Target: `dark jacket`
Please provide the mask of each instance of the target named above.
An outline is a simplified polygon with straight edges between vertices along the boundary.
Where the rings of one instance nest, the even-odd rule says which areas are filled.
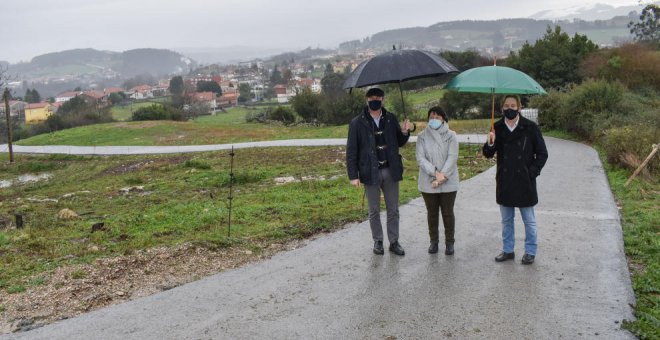
[[[540,173],[548,158],[548,152],[540,130],[534,122],[521,116],[518,125],[512,133],[506,125],[503,118],[494,124],[495,134],[495,142],[492,147],[485,143],[483,147],[483,155],[491,159],[497,152],[496,193],[496,200],[498,204],[510,207],[528,207],[536,205],[538,201],[536,185],[536,178]]]
[[[373,119],[370,115],[369,111],[365,108],[361,114],[357,116],[350,122],[348,135],[346,155],[346,160],[348,176],[351,180],[358,179],[366,185],[375,185],[378,178],[378,160],[376,152],[376,141],[374,133],[374,128]],[[398,121],[394,115],[382,108],[382,115],[381,120],[384,120],[384,130],[383,134],[385,138],[387,155],[386,155],[392,180],[399,181],[403,179],[403,166],[401,158],[399,154],[399,147],[404,146],[410,137],[403,134]]]

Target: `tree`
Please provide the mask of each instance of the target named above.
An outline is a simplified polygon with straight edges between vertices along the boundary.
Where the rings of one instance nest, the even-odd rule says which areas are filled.
[[[108,100],[109,100],[111,104],[115,105],[120,103],[126,99],[126,96],[124,92],[114,92],[109,95]]]
[[[248,101],[252,98],[251,88],[249,84],[247,83],[240,83],[238,89],[239,91],[239,95],[238,102],[244,103]]]
[[[334,73],[334,69],[331,63],[327,63],[325,66],[324,74],[323,77],[325,77],[333,73]]]
[[[660,43],[660,6],[653,4],[649,4],[643,9],[639,18],[639,22],[635,23],[631,20],[627,27],[630,28],[630,33],[634,35],[634,39],[638,41],[647,42],[658,46]]]
[[[454,51],[444,51],[439,55],[448,61],[462,72],[468,69],[481,66],[492,65],[492,61],[485,57],[480,55],[476,50],[469,50],[460,52]]]
[[[324,76],[321,80],[321,84],[323,95],[332,100],[336,100],[346,93],[343,88],[343,84],[345,80],[344,76],[338,73],[333,72]]]
[[[333,125],[340,125],[347,124],[351,119],[362,111],[365,106],[365,92],[359,89],[354,89],[351,94],[344,92],[337,98],[334,100],[324,96],[322,103],[322,116],[319,118],[321,123]]]
[[[185,89],[183,80],[181,76],[176,76],[171,78],[168,90],[172,95],[172,104],[178,108],[182,108],[184,104],[184,91]]]
[[[293,75],[291,70],[287,68],[287,69],[284,70],[282,74],[282,83],[285,84],[289,84],[293,78]]]
[[[322,113],[322,103],[323,99],[322,95],[318,94],[312,92],[311,89],[306,87],[292,98],[291,99],[291,103],[292,107],[301,118],[307,122],[311,122],[318,121]]]
[[[222,90],[218,83],[214,81],[198,81],[196,87],[197,92],[213,92],[218,96],[222,95]]]
[[[37,103],[41,102],[41,98],[40,95],[36,89],[30,89],[28,88],[23,99],[25,102],[30,103]]]
[[[275,65],[271,75],[270,78],[270,83],[273,84],[281,84],[282,82],[282,76],[280,71],[278,70],[277,65]]]
[[[556,26],[554,30],[548,25],[545,35],[532,46],[527,41],[517,54],[512,51],[506,61],[507,66],[523,71],[547,88],[557,88],[572,83],[580,83],[583,79],[578,71],[581,63],[588,54],[598,49],[597,45],[592,42],[585,36],[576,33],[572,39],[567,33],[561,31],[560,26]]]

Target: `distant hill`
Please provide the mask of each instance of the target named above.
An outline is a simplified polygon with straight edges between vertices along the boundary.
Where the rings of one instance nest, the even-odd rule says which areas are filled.
[[[305,49],[298,52],[291,52],[283,53],[276,55],[272,56],[269,60],[277,63],[285,61],[289,62],[290,60],[298,61],[302,59],[308,59],[312,58],[331,54],[337,52],[334,50],[329,50],[317,48],[315,49],[309,47]]]
[[[632,12],[627,15],[614,17],[607,20],[541,20],[526,18],[490,20],[467,20],[442,22],[426,27],[414,27],[383,31],[362,40],[355,40],[342,43],[338,46],[341,52],[349,52],[366,49],[386,50],[391,49],[392,45],[433,50],[459,50],[474,49],[484,52],[498,52],[502,53],[520,48],[525,41],[533,42],[544,35],[548,26],[558,25],[570,35],[577,33],[583,34],[596,43],[605,46],[631,39],[627,25],[632,20],[637,20],[637,12]]]
[[[194,61],[176,52],[163,49],[135,49],[122,52],[102,51],[89,48],[87,49],[77,49],[51,53],[34,57],[29,63],[10,64],[10,72],[17,74],[24,79],[32,79],[42,77],[77,77],[84,76],[93,78],[97,76],[104,78],[111,76],[119,78],[128,78],[140,74],[149,74],[153,76],[160,76],[178,73],[187,72]]]
[[[636,5],[615,7],[610,5],[597,3],[589,6],[574,6],[558,10],[546,10],[535,13],[528,18],[531,18],[541,20],[570,20],[577,19],[589,21],[602,20],[606,20],[618,16],[627,16],[629,13],[634,11],[640,13],[644,6],[645,5]]]

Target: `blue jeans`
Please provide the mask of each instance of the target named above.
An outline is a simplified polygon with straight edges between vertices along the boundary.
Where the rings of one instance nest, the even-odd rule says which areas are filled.
[[[536,255],[537,247],[537,225],[533,206],[529,207],[519,207],[523,222],[525,226],[525,253],[531,255]],[[502,228],[503,250],[505,252],[510,253],[514,251],[515,239],[515,230],[514,226],[515,208],[500,205],[500,209],[502,221]]]

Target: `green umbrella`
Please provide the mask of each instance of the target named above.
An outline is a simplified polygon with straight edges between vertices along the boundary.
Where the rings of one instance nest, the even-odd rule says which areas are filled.
[[[461,92],[492,93],[492,113],[491,130],[494,123],[494,104],[495,94],[547,94],[545,90],[536,81],[526,74],[520,71],[508,67],[498,66],[485,66],[469,69],[459,74],[446,84],[445,89],[454,90]]]

